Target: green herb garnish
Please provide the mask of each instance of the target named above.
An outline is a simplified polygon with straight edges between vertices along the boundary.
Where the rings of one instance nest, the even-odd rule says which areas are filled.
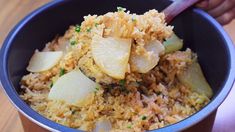
[[[132,125],[128,125],[127,128],[131,129],[132,127]]]
[[[92,29],[90,26],[89,29],[88,27],[86,31],[88,32],[91,32],[91,28]]]
[[[53,82],[51,82],[50,87],[51,89],[53,86]]]
[[[98,83],[96,87],[95,88],[95,92],[94,90],[95,93],[99,91],[100,89],[100,85]]]
[[[72,45],[72,46],[78,43],[74,40],[72,41],[70,41],[70,45]]]
[[[148,118],[146,116],[141,116],[143,117],[140,119],[145,120]]]
[[[79,33],[81,30],[81,26],[80,25],[76,25],[75,27],[75,31]]]
[[[63,76],[65,73],[65,69],[63,68],[60,69],[59,77]]]
[[[125,11],[126,11],[126,8],[121,7],[117,7],[118,12]]]
[[[100,24],[97,23],[95,23],[95,27],[96,27]]]
[[[98,85],[95,89],[98,91],[100,89]]]
[[[119,83],[121,86],[124,86],[126,82],[125,80],[120,80]]]
[[[122,79],[124,80],[121,80],[119,81],[120,89],[123,93],[124,92],[128,93],[129,92],[126,88],[125,86],[126,80]]]

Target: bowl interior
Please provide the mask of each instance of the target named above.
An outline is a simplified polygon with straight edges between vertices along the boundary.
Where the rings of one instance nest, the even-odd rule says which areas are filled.
[[[62,35],[70,25],[79,24],[83,21],[83,16],[90,14],[96,14],[100,15],[112,11],[116,11],[117,6],[125,7],[133,13],[141,14],[151,9],[157,9],[160,11],[166,7],[171,2],[164,0],[135,0],[135,2],[122,0],[113,0],[115,1],[105,0],[100,1],[90,0],[81,1],[75,0],[66,0],[68,1],[53,2],[56,4],[50,4],[50,8],[46,8],[37,12],[35,16],[28,17],[25,21],[20,24],[21,28],[17,28],[17,32],[11,41],[8,50],[6,63],[8,68],[9,79],[17,92],[20,92],[19,85],[20,80],[23,75],[27,74],[26,67],[28,64],[30,58],[36,49],[41,50],[47,42],[51,41],[57,34]],[[197,54],[204,73],[209,83],[213,89],[214,94],[213,98],[216,98],[222,89],[224,84],[226,81],[228,76],[230,65],[230,58],[226,42],[220,32],[210,21],[195,10],[188,10],[175,19],[172,24],[177,35],[184,40],[184,50],[187,46],[197,53]]]
[[[10,76],[11,80],[14,85],[16,90],[19,91],[19,81],[23,75],[27,73],[25,69],[28,64],[30,58],[35,50],[36,49],[42,49],[46,43],[50,41],[57,35],[62,35],[67,30],[70,25],[80,24],[83,20],[83,16],[90,14],[92,15],[95,14],[101,15],[110,11],[116,11],[117,6],[125,7],[133,13],[137,13],[138,14],[143,13],[151,9],[157,9],[160,11],[165,8],[168,3],[163,0],[155,1],[157,0],[149,0],[148,2],[144,2],[144,0],[138,0],[134,3],[130,1],[113,1],[105,0],[97,2],[93,0],[79,1],[75,1],[64,2],[45,11],[34,17],[19,31],[15,37],[9,50],[9,57],[8,64]],[[223,85],[226,80],[226,76],[228,73],[229,64],[228,59],[229,58],[227,50],[225,46],[223,37],[218,32],[208,21],[192,11],[187,11],[178,17],[172,24],[175,27],[174,30],[184,41],[184,48],[188,47],[197,53],[198,57],[204,73],[215,94],[220,91],[221,86]],[[90,4],[91,2],[96,4]]]

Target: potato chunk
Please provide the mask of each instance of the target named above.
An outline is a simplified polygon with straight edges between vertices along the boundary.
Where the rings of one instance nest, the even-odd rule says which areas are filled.
[[[158,63],[160,58],[159,59],[159,55],[163,54],[165,49],[164,48],[164,47],[159,41],[155,40],[145,45],[144,47],[147,52],[147,53],[139,55],[135,54],[132,54],[131,57],[131,64],[133,68],[132,70],[136,71],[140,73],[146,73],[155,67]]]
[[[28,71],[33,72],[40,72],[45,71],[50,69],[58,63],[61,58],[63,54],[63,52],[61,51],[55,51],[51,52],[35,52],[31,59],[27,68]]]
[[[169,53],[180,50],[181,48],[182,50],[183,44],[183,40],[182,40],[177,36],[175,35],[177,34],[172,34],[172,36],[166,40],[163,44],[165,47],[165,53]]]
[[[128,63],[130,54],[131,46],[131,39],[124,39],[111,37],[105,38],[98,36],[94,36],[92,40],[91,47],[92,51],[92,55],[94,59],[95,62],[102,71],[113,78],[118,79],[124,79],[125,77],[125,73],[127,72],[128,68]]]
[[[66,102],[70,104],[77,104],[80,102],[81,102],[88,97],[89,97],[89,95],[95,91],[95,89],[98,85],[87,77],[79,70],[74,70],[60,77],[55,83],[51,89],[49,93],[49,97],[47,98],[54,100],[61,100]]]
[[[195,62],[190,66],[188,68],[180,74],[178,76],[178,80],[179,78],[180,82],[189,87],[193,89],[192,90],[201,94],[205,94],[208,98],[211,98],[213,94],[213,92],[210,86],[204,76],[200,66],[199,63]]]

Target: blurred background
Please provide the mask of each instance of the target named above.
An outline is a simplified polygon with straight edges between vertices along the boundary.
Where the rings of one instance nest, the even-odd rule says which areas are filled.
[[[0,48],[5,38],[9,32],[14,26],[16,24],[24,17],[32,11],[37,8],[51,1],[52,0],[0,0]],[[235,85],[234,85],[232,90],[229,95],[225,101],[219,108],[216,117],[215,123],[213,128],[213,132],[231,132],[235,130]],[[24,131],[18,114],[16,110],[11,104],[7,97],[6,96],[3,90],[0,85],[0,102],[1,100],[0,107],[0,131],[3,132],[22,132]],[[225,26],[224,27],[227,32],[231,37],[234,43],[235,41],[235,20],[229,24]]]

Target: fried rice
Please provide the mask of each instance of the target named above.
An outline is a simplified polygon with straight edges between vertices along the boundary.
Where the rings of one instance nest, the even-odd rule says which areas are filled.
[[[146,74],[132,72],[126,73],[125,81],[120,86],[113,83],[119,83],[121,80],[114,79],[101,71],[94,61],[92,57],[90,45],[93,36],[98,34],[105,37],[114,35],[123,38],[131,38],[136,41],[135,48],[135,52],[142,53],[144,44],[152,40],[158,40],[162,42],[167,38],[171,36],[173,27],[166,24],[164,19],[165,15],[155,10],[151,10],[141,15],[131,14],[127,11],[110,12],[104,15],[91,15],[85,16],[81,26],[70,26],[64,35],[56,38],[52,41],[47,43],[43,51],[64,51],[63,57],[56,66],[47,71],[35,73],[32,72],[22,77],[21,84],[22,93],[21,98],[31,107],[36,111],[47,118],[60,124],[73,128],[81,130],[89,131],[93,130],[97,121],[104,118],[110,121],[112,125],[112,132],[116,132],[123,131],[138,132],[157,129],[180,121],[188,117],[199,110],[207,104],[210,100],[207,96],[196,92],[179,82],[176,76],[186,68],[191,65],[196,56],[189,48],[184,51],[177,51],[160,56],[159,64]],[[93,78],[97,82],[114,84],[114,85],[103,85],[89,96],[88,100],[84,102],[83,107],[69,104],[63,101],[53,100],[47,99],[52,85],[59,77],[61,67],[66,73],[76,68],[77,66],[92,79]],[[80,30],[79,33],[75,30]]]

